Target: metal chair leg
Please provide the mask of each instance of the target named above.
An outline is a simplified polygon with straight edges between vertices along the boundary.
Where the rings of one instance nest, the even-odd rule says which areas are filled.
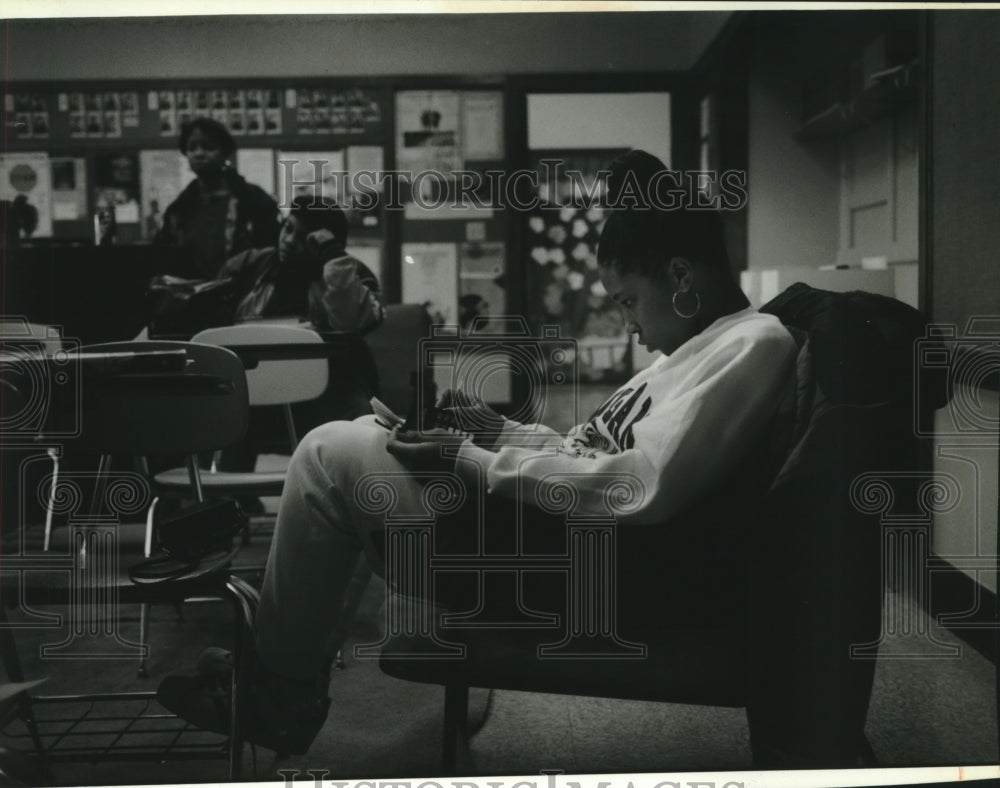
[[[468,710],[469,686],[462,684],[447,684],[445,688],[445,697],[442,765],[446,774],[453,775],[457,773],[457,757],[459,740],[465,733]]]
[[[149,622],[150,608],[149,603],[142,603],[140,607],[140,625],[139,644],[141,648],[137,674],[139,678],[144,678],[148,677],[148,670],[149,652],[148,645],[150,620]]]
[[[59,465],[59,454],[57,449],[53,448],[48,448],[47,453],[53,462],[52,482],[49,492],[49,496],[45,524],[43,549],[47,552],[50,547],[53,518],[56,500],[56,490],[58,485]]]
[[[0,607],[0,659],[8,678],[12,682],[21,682],[25,680],[13,635],[7,625],[5,613]],[[46,753],[34,715],[31,698],[23,694],[17,700],[20,717],[28,731],[36,751],[40,766],[46,778],[51,779]]]
[[[234,607],[235,629],[233,659],[233,676],[231,690],[231,706],[229,756],[229,780],[235,782],[240,781],[242,777],[242,760],[244,747],[241,706],[248,681],[248,670],[251,665],[252,636],[253,626],[259,595],[255,589],[243,580],[232,575],[227,583],[227,589]]]

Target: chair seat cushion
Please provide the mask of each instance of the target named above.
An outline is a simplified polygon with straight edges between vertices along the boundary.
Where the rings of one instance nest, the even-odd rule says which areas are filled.
[[[236,495],[279,496],[282,491],[286,475],[283,471],[249,472],[221,471],[211,472],[205,471],[200,476],[203,489],[214,494],[226,493]],[[154,484],[163,489],[175,491],[192,489],[187,468],[175,468],[158,473],[154,477]]]
[[[499,637],[497,630],[454,630],[444,627],[437,633],[440,639],[465,646],[463,657],[413,658],[418,653],[427,651],[427,641],[399,635],[389,638],[382,648],[380,667],[385,673],[401,679],[426,683],[450,684],[562,694],[740,707],[746,705],[748,693],[748,637],[734,629],[631,631],[621,639],[646,646],[644,657],[610,653],[588,658],[555,653],[540,655],[538,647],[560,642],[561,630],[512,630]],[[582,651],[591,646],[603,651],[608,644],[580,643]]]

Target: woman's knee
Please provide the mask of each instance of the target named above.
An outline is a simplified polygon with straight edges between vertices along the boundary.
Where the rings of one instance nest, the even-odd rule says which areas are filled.
[[[353,459],[366,454],[378,448],[379,438],[384,445],[385,438],[379,434],[384,431],[366,424],[360,420],[329,422],[313,429],[301,439],[293,455],[289,468],[291,470],[302,465],[320,465],[329,469],[333,463],[349,458]]]

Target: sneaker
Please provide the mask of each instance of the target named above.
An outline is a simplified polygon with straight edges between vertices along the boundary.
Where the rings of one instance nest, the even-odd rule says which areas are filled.
[[[258,668],[248,683],[243,701],[242,718],[244,740],[283,754],[304,755],[325,723],[330,705],[330,698],[316,694],[295,683],[277,677]],[[167,676],[157,689],[157,700],[167,709],[198,728],[226,735],[230,734],[231,708],[231,674],[223,668],[194,676]]]

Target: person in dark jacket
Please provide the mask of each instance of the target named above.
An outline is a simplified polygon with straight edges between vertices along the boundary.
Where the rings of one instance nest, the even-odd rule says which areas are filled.
[[[344,212],[337,206],[312,206],[310,198],[296,197],[281,228],[276,246],[248,250],[229,259],[216,277],[231,280],[235,298],[234,322],[265,318],[296,317],[307,319],[316,330],[366,334],[382,324],[384,313],[378,281],[374,273],[345,250],[349,226]],[[294,410],[296,424],[304,432],[332,419],[351,419],[370,411],[369,401],[377,386],[370,356],[362,341],[352,346],[349,359],[331,362],[331,380],[336,380],[319,399],[297,405]],[[232,471],[252,471],[269,427],[259,414],[253,414],[246,439],[222,452],[220,469]],[[249,514],[261,513],[262,503],[250,495],[239,499]]]
[[[178,144],[196,177],[165,210],[162,227],[156,239],[159,244],[179,246],[192,256],[194,268],[206,279],[214,278],[227,259],[242,251],[271,245],[278,232],[279,216],[277,203],[259,187],[249,183],[233,170],[230,163],[236,151],[235,141],[223,125],[209,118],[196,118],[182,127]]]
[[[346,331],[364,334],[381,324],[384,312],[377,278],[371,270],[346,252],[348,225],[343,211],[337,206],[312,206],[307,198],[298,197],[293,200],[289,214],[281,226],[277,246],[248,250],[230,258],[220,270],[216,278],[232,279],[236,302],[234,318],[237,322],[258,318],[296,316],[307,319],[319,331]]]

